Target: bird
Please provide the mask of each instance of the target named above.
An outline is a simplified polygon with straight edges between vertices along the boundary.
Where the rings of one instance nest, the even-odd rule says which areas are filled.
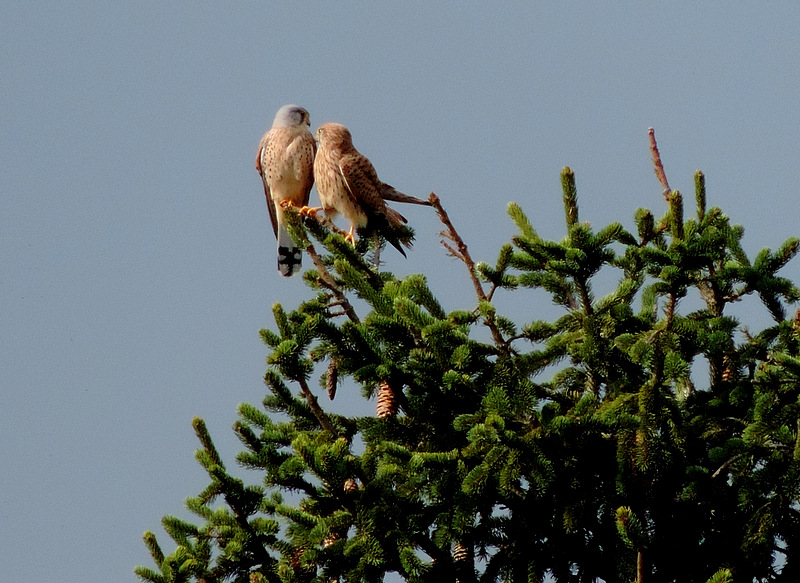
[[[255,164],[263,182],[267,205],[274,233],[277,239],[278,271],[284,276],[291,276],[301,268],[302,252],[293,241],[286,227],[284,216],[284,208],[288,205],[304,207],[308,204],[310,192],[314,183],[313,166],[316,150],[316,142],[310,131],[310,117],[307,110],[296,105],[290,104],[281,107],[277,112],[271,127],[261,139]]]
[[[391,186],[380,181],[372,163],[353,146],[351,133],[344,125],[337,123],[324,123],[316,131],[318,150],[314,163],[314,177],[321,204],[320,208],[310,209],[310,214],[323,209],[327,219],[340,214],[351,223],[345,238],[355,245],[354,230],[364,228],[380,234],[402,254],[406,255],[400,243],[410,248],[412,236],[410,230],[404,225],[408,222],[400,213],[386,205],[386,200],[424,204],[429,202],[401,193]]]

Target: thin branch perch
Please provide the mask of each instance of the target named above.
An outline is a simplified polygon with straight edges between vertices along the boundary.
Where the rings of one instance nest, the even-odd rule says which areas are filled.
[[[469,274],[478,297],[480,301],[490,301],[483,288],[477,276],[476,266],[470,255],[466,244],[457,232],[435,193],[431,193],[428,200],[435,210],[441,222],[445,225],[446,229],[440,233],[455,244],[455,248],[443,239],[440,243],[455,257],[461,260],[468,268]],[[485,322],[490,331],[497,346],[505,353],[509,351],[508,343],[503,337],[496,323],[493,315],[487,315]]]
[[[473,285],[480,300],[486,300],[487,297],[476,274],[475,264],[470,255],[466,244],[458,234],[450,220],[448,215],[442,206],[439,198],[432,192],[429,197],[429,201],[436,211],[437,215],[446,228],[441,234],[452,241],[456,244],[457,249],[453,248],[450,244],[445,241],[441,241],[442,245],[453,255],[465,263],[468,268]]]

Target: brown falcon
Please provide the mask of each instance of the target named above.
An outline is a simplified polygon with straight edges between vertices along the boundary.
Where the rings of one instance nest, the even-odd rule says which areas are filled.
[[[278,110],[271,128],[262,138],[256,160],[256,167],[262,177],[271,223],[277,239],[278,253],[278,271],[288,277],[300,269],[302,253],[293,241],[286,228],[283,210],[285,204],[303,208],[308,203],[310,191],[313,185],[313,164],[316,148],[315,140],[309,130],[310,120],[308,111],[295,105],[285,105]]]
[[[351,224],[347,238],[354,243],[354,230],[365,228],[379,233],[405,256],[400,243],[410,247],[412,238],[410,230],[404,226],[407,221],[401,214],[386,205],[385,199],[424,204],[428,202],[400,193],[390,186],[380,181],[371,162],[354,148],[350,131],[339,123],[327,123],[320,126],[316,133],[319,148],[314,163],[314,176],[322,207],[327,217],[342,214]]]

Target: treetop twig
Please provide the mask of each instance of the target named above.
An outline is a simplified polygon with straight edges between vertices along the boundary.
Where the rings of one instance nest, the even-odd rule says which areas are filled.
[[[429,201],[434,208],[441,222],[445,225],[446,229],[440,233],[455,243],[456,249],[443,240],[441,243],[449,252],[466,264],[468,268],[473,285],[480,300],[486,300],[487,297],[477,276],[475,268],[475,264],[470,255],[466,244],[455,229],[447,213],[442,206],[439,197],[432,192],[429,197]]]
[[[654,166],[654,171],[663,189],[662,193],[666,201],[669,202],[671,191],[666,175],[658,148],[655,136],[654,128],[648,128],[648,133],[651,153]]]
[[[455,244],[455,248],[444,240],[440,242],[450,253],[462,261],[467,267],[479,301],[490,301],[485,292],[478,277],[475,264],[469,253],[467,246],[454,227],[447,213],[442,206],[439,197],[432,192],[429,196],[430,205],[436,210],[437,215],[446,228],[440,233]],[[489,316],[485,320],[495,342],[504,352],[508,352],[508,343],[503,337],[497,325],[493,316]]]

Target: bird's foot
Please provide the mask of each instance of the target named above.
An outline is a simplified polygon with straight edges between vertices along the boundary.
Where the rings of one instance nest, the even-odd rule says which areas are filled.
[[[323,207],[312,207],[304,206],[300,208],[299,207],[298,211],[301,216],[305,216],[310,217],[317,220],[317,213],[323,210]]]

